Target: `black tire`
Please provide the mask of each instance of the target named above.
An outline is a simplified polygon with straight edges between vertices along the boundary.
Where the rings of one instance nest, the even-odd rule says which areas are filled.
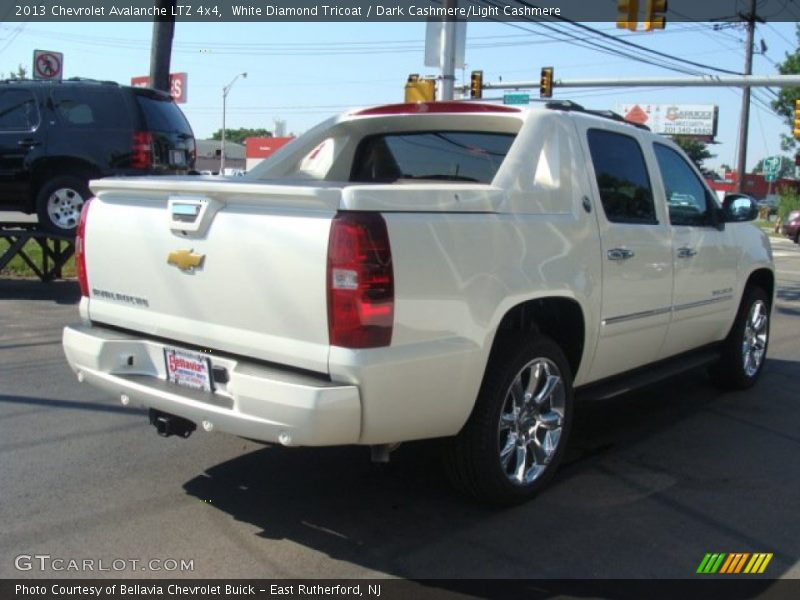
[[[710,368],[710,374],[716,386],[728,390],[743,390],[752,387],[757,381],[763,369],[768,348],[770,319],[770,300],[766,292],[760,287],[750,286],[745,291],[734,323],[729,334],[723,343],[720,360]],[[756,306],[765,319],[763,326],[754,322]],[[751,348],[760,349],[760,357],[756,356],[758,352],[751,353]],[[749,354],[751,362],[747,363],[745,359]]]
[[[796,244],[800,244],[800,228],[796,233],[793,239],[794,243]]]
[[[460,433],[446,443],[444,455],[448,476],[455,487],[483,502],[499,506],[518,504],[529,499],[545,486],[556,470],[564,454],[572,422],[573,408],[572,376],[569,365],[559,346],[544,335],[504,345],[508,350],[496,353],[491,360],[472,414]],[[520,392],[532,378],[533,364],[541,364],[539,380],[532,388],[532,397],[526,405],[540,414],[521,413],[518,421],[509,411],[513,406],[512,387],[519,378]],[[537,407],[534,400],[543,389],[546,367],[552,375],[560,377],[559,387],[555,388],[550,400]],[[513,443],[506,466],[501,463],[502,448],[508,448]],[[528,481],[518,481],[513,474],[514,470],[530,477]],[[560,416],[560,427],[554,443],[556,420]],[[541,448],[548,446],[548,435],[552,451],[549,455]],[[523,453],[522,469],[517,471],[520,461],[519,451]],[[528,458],[532,463],[527,471]]]
[[[39,228],[48,232],[63,235],[74,235],[76,231],[82,206],[91,196],[87,180],[73,175],[58,175],[46,181],[40,188],[37,194],[36,201]]]

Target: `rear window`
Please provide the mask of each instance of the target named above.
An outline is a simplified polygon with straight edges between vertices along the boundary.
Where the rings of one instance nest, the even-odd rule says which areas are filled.
[[[515,138],[515,134],[459,131],[437,131],[433,132],[407,132],[372,135],[363,139],[356,152],[351,178],[352,182],[390,182],[414,180],[491,183]]]
[[[180,133],[189,135],[193,135],[190,125],[183,114],[174,102],[170,100],[152,97],[138,93],[135,96],[144,117],[146,129],[150,131],[169,132]]]
[[[65,86],[53,90],[52,94],[54,109],[61,123],[70,128],[87,129],[129,129],[131,125],[131,118],[127,111],[121,108],[121,96],[118,89],[101,87],[93,88],[76,88]]]

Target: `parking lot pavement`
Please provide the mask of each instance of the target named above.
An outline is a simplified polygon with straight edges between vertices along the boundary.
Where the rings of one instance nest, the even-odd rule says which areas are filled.
[[[365,448],[287,449],[260,445],[223,435],[197,433],[188,440],[158,438],[142,412],[127,409],[94,388],[78,385],[63,359],[59,340],[62,326],[76,319],[76,285],[0,280],[0,577],[89,576],[190,577],[354,577],[384,575],[414,578],[503,577],[692,577],[706,552],[774,552],[765,577],[800,577],[800,519],[800,450],[798,386],[800,354],[800,248],[775,241],[779,288],[768,361],[762,381],[752,391],[722,394],[714,389],[700,370],[612,400],[579,406],[569,460],[550,487],[531,503],[504,511],[481,508],[453,493],[444,482],[435,457],[435,443],[405,444],[384,469],[370,465]],[[129,561],[122,572],[16,571],[15,556],[42,553],[55,558]],[[164,572],[144,560],[193,560],[193,571]]]

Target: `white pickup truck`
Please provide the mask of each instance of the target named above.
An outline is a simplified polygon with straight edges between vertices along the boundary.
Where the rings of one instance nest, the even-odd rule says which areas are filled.
[[[576,393],[603,397],[707,361],[715,381],[732,389],[754,385],[764,365],[775,286],[770,243],[751,222],[757,209],[746,196],[719,203],[694,166],[674,144],[610,113],[588,111],[570,102],[552,102],[533,109],[464,102],[380,106],[351,112],[314,127],[245,177],[228,180],[206,177],[107,179],[91,182],[95,196],[83,211],[78,240],[81,324],[64,329],[63,350],[79,381],[101,387],[127,405],[144,405],[160,434],[188,436],[196,427],[289,446],[368,445],[379,461],[400,441],[444,437],[448,470],[457,486],[486,501],[505,505],[527,499],[549,479],[565,451]]]

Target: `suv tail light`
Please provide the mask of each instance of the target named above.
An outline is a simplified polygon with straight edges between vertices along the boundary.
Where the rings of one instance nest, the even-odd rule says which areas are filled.
[[[153,165],[153,137],[151,133],[147,131],[136,131],[133,135],[133,140],[131,162],[131,168],[138,169],[150,169]]]
[[[88,214],[92,199],[90,198],[84,204],[82,209],[76,234],[75,253],[75,259],[77,276],[82,297],[89,297],[89,289],[87,272],[86,267],[85,240],[85,230]]]
[[[369,348],[387,346],[391,343],[394,315],[394,284],[391,252],[386,224],[380,213],[352,212],[340,212],[333,219],[328,246],[327,280],[329,340],[331,345],[349,348]]]

